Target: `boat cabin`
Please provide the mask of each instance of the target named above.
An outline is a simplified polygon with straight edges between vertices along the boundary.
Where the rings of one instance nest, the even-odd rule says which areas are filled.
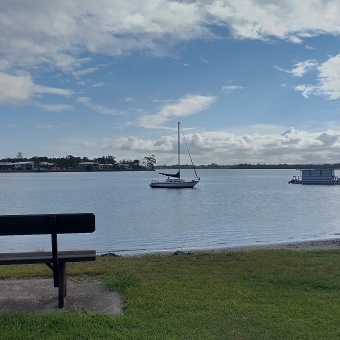
[[[168,183],[178,183],[185,182],[183,181],[185,180],[181,179],[167,178],[166,181]]]
[[[293,179],[288,182],[290,184],[313,184],[336,185],[340,185],[340,178],[336,176],[335,175],[335,169],[300,169],[300,176],[293,176]]]
[[[302,181],[330,181],[334,180],[335,176],[334,173],[334,169],[302,169],[301,171],[301,175]]]

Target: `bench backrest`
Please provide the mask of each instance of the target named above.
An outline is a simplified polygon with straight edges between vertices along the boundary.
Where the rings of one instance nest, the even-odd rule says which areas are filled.
[[[92,213],[71,213],[67,214],[53,214],[31,215],[0,215],[0,236],[19,235],[29,235],[50,234],[54,233],[58,234],[73,233],[91,233],[95,231],[95,215]]]

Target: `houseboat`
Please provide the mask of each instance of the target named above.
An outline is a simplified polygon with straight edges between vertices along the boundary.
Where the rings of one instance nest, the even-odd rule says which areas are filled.
[[[300,169],[300,176],[293,176],[293,179],[288,182],[290,184],[295,184],[316,185],[340,185],[340,178],[338,178],[335,174],[335,169]]]

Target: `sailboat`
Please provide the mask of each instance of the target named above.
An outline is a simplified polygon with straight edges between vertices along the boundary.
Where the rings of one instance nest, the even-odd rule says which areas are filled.
[[[155,188],[193,188],[200,180],[200,179],[197,175],[187,144],[186,143],[187,148],[190,158],[196,177],[195,179],[189,180],[182,179],[180,176],[180,126],[180,122],[178,122],[178,171],[176,174],[160,173],[159,174],[169,177],[164,181],[152,180],[151,184],[150,182],[150,187]],[[184,138],[184,134],[182,130],[183,136]]]

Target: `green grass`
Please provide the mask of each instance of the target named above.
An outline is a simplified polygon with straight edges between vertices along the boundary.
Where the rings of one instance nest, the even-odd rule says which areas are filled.
[[[76,279],[91,278],[100,279],[110,289],[124,292],[124,314],[117,316],[111,316],[84,312],[74,313],[30,314],[18,313],[0,313],[0,339],[162,339],[340,339],[340,251],[315,251],[261,250],[263,251],[224,253],[198,253],[189,255],[167,256],[149,256],[125,258],[117,257],[98,258],[96,262],[68,264],[68,277]],[[38,265],[0,266],[0,279],[11,278],[50,276],[50,270]]]

